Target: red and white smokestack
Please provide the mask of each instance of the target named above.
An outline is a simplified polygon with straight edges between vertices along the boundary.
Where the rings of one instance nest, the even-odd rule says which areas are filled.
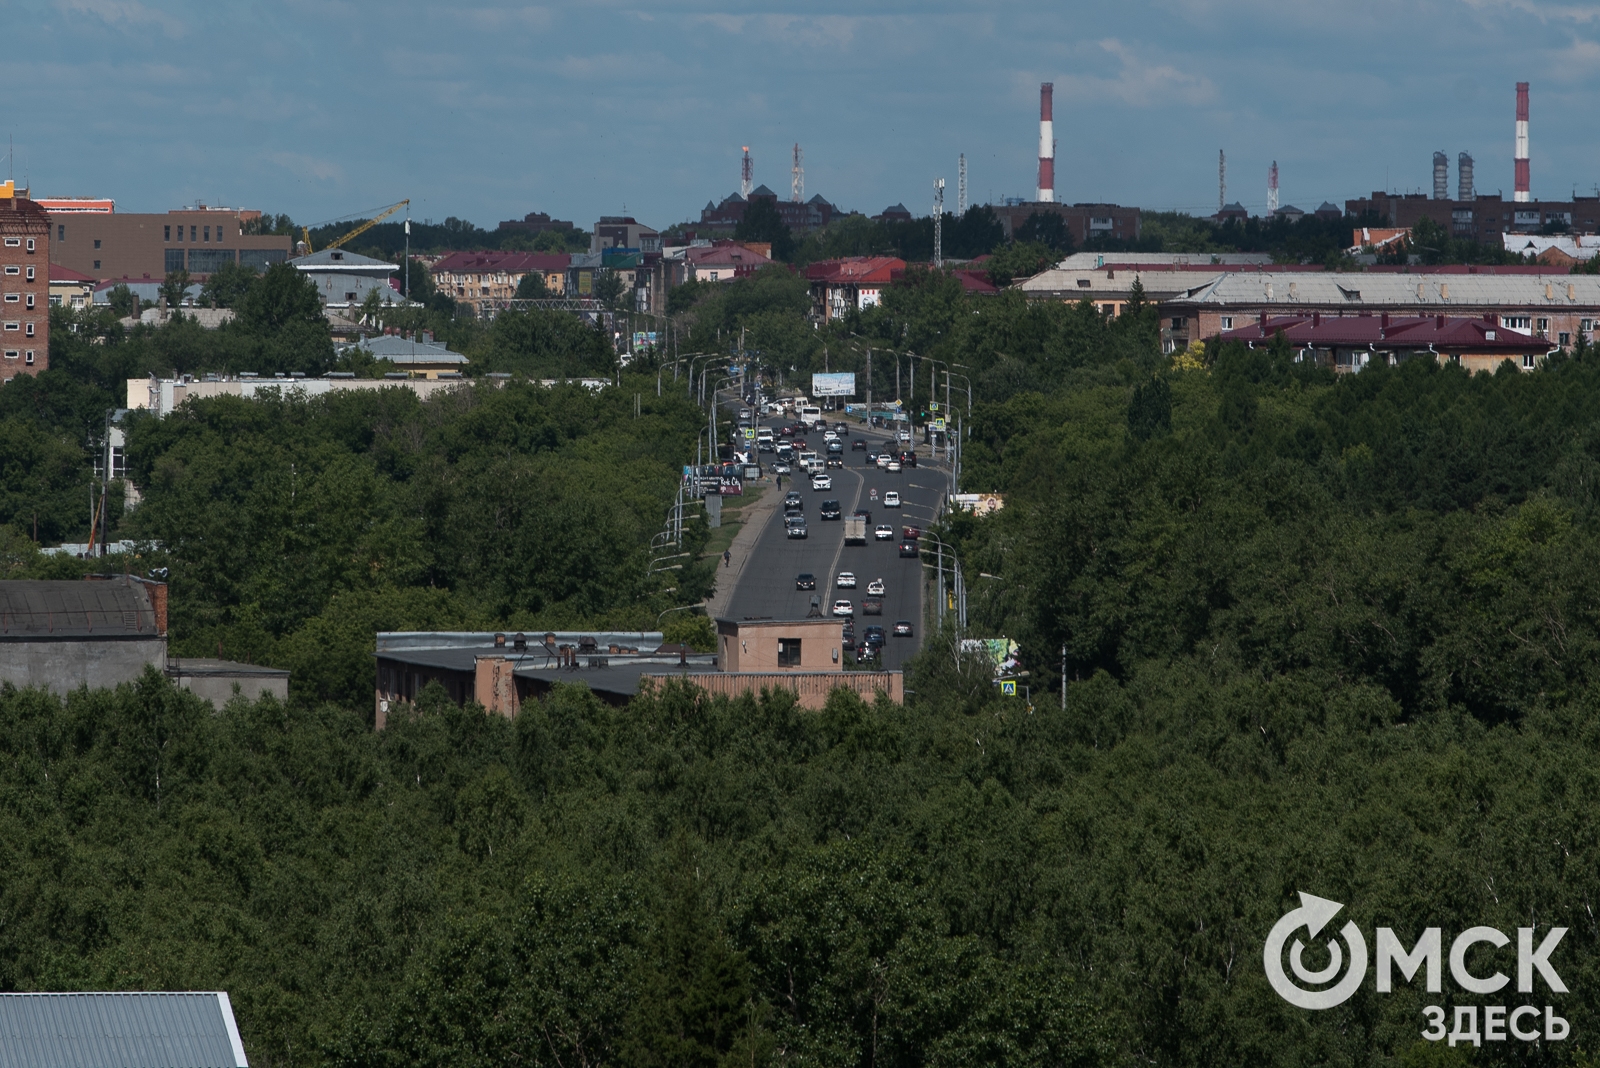
[[[1039,170],[1037,196],[1038,202],[1047,203],[1054,202],[1054,164],[1055,144],[1053,134],[1053,83],[1042,83],[1040,97],[1040,123]]]
[[[1514,169],[1514,202],[1527,202],[1531,200],[1531,190],[1529,156],[1529,82],[1518,82],[1516,86],[1517,97],[1516,114]]]

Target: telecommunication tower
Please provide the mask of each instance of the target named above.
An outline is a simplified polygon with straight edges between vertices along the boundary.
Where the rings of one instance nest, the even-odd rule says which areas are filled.
[[[967,206],[967,178],[965,158],[964,153],[959,156],[958,169],[958,189],[957,218],[965,217]]]
[[[1219,149],[1219,202],[1218,215],[1220,216],[1226,205],[1226,169],[1225,152]]]
[[[797,142],[793,148],[792,182],[791,201],[797,205],[803,201],[804,182],[803,155],[801,148]]]
[[[942,268],[942,217],[943,213],[945,180],[939,177],[934,184],[934,246],[933,259],[935,268]]]
[[[1268,179],[1268,193],[1267,214],[1269,219],[1276,214],[1279,205],[1278,167],[1275,160],[1270,164]]]
[[[753,166],[749,153],[749,146],[743,146],[743,155],[741,167],[741,174],[740,193],[743,198],[748,199],[752,188]]]

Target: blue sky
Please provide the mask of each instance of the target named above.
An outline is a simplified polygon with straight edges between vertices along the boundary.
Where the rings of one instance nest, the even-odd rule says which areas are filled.
[[[787,194],[791,145],[805,149],[806,192],[873,214],[895,200],[926,214],[934,177],[946,177],[953,208],[958,153],[966,152],[972,201],[1032,193],[1039,81],[1055,81],[1058,197],[1210,213],[1217,203],[1217,149],[1227,149],[1229,199],[1264,208],[1268,163],[1279,161],[1283,202],[1307,208],[1380,189],[1430,189],[1432,151],[1460,152],[1475,154],[1478,191],[1510,194],[1515,81],[1531,81],[1533,194],[1557,200],[1600,184],[1600,4],[1522,0],[1123,0],[1113,3],[833,3],[734,6],[691,2],[565,4],[318,0],[206,3],[123,0],[0,0],[6,83],[0,135],[15,137],[15,171],[41,195],[109,195],[126,211],[161,211],[202,200],[286,212],[313,224],[411,197],[415,218],[458,216],[486,226],[539,209],[588,227],[599,214],[626,211],[657,227],[684,220],[737,187],[740,145],[751,145],[756,180]]]

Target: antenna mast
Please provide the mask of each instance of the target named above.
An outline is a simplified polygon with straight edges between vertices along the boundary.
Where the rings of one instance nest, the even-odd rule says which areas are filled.
[[[803,155],[801,147],[796,143],[793,149],[792,178],[792,187],[791,198],[793,203],[798,204],[803,201],[804,182]]]
[[[741,176],[740,195],[747,200],[752,188],[753,166],[749,153],[749,146],[743,146],[743,156],[741,166]]]
[[[937,178],[934,184],[934,247],[933,258],[935,269],[942,268],[942,222],[945,182],[944,178]]]
[[[967,208],[967,173],[964,153],[959,156],[958,171],[958,190],[957,217],[961,218],[965,216]]]
[[[1218,211],[1219,217],[1226,206],[1226,169],[1225,152],[1219,149],[1219,206]]]

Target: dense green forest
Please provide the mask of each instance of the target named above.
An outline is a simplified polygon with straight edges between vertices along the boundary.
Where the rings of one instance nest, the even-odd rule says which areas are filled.
[[[1323,1065],[1587,1064],[1595,1047],[1600,727],[1600,359],[1587,347],[1531,373],[1476,375],[1417,361],[1340,378],[1296,361],[1286,345],[1164,357],[1151,306],[1107,320],[1090,307],[967,296],[948,274],[914,271],[876,307],[820,330],[805,321],[805,283],[778,269],[728,286],[690,289],[673,312],[684,350],[744,351],[775,378],[871,367],[877,395],[945,402],[944,367],[964,438],[964,489],[1004,492],[1002,512],[942,522],[972,587],[970,634],[1018,639],[1029,674],[1024,695],[1007,699],[949,633],[933,632],[909,670],[904,708],[836,695],[820,715],[778,699],[715,702],[673,689],[615,709],[567,689],[508,722],[430,694],[381,736],[369,731],[371,631],[388,627],[650,620],[704,592],[705,572],[652,587],[641,565],[703,416],[667,362],[636,361],[598,394],[513,381],[422,404],[398,391],[307,401],[207,402],[131,425],[131,461],[146,500],[117,529],[164,545],[148,562],[172,569],[174,650],[244,655],[293,667],[291,699],[211,711],[154,677],[113,693],[0,694],[0,987],[223,987],[233,992],[253,1064],[286,1064]],[[1422,1041],[1421,987],[1361,991],[1334,1011],[1303,1013],[1272,995],[1261,972],[1261,940],[1302,890],[1339,900],[1364,930],[1566,925],[1556,964],[1573,993],[1554,998],[1573,1039],[1452,1049]],[[193,350],[199,370],[249,338],[103,328],[53,337],[50,373],[0,390],[8,574],[71,574],[83,566],[34,556],[27,517],[82,513],[86,440],[119,378]],[[474,366],[615,368],[529,319],[513,330],[476,325]]]

